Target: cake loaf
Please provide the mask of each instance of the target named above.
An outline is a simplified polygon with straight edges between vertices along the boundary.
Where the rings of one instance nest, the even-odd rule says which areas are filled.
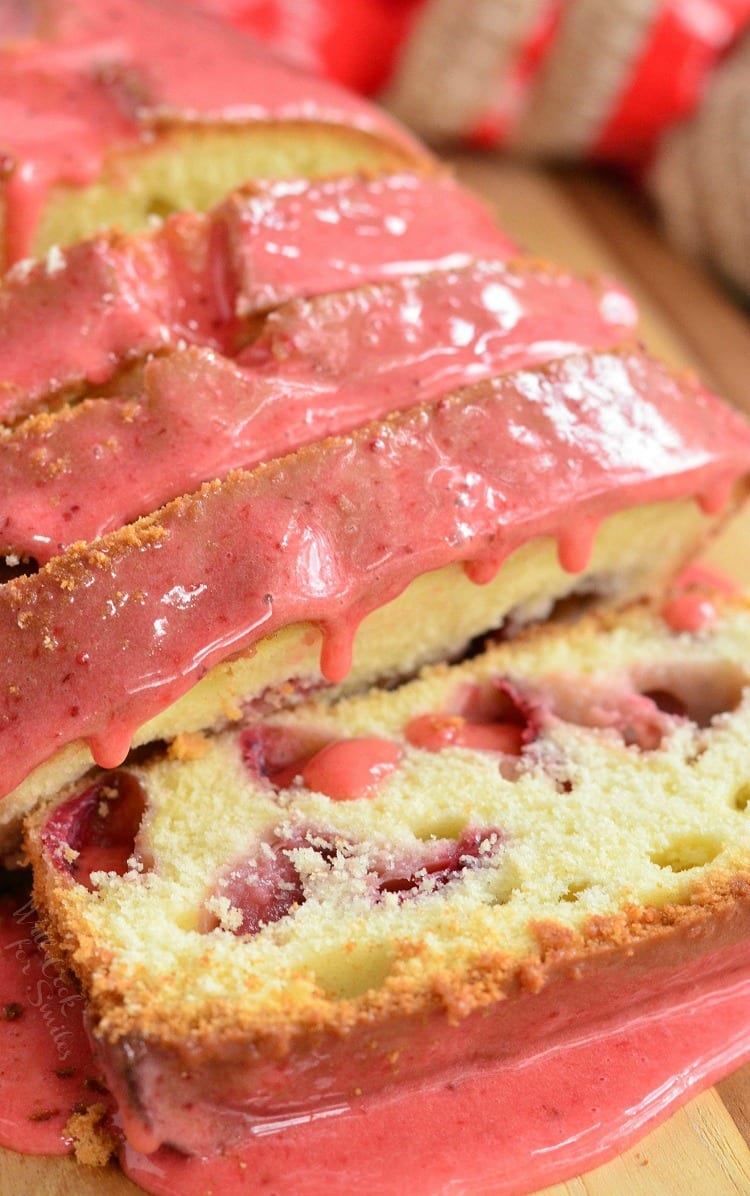
[[[95,761],[105,768],[119,766],[132,746],[208,727],[287,702],[324,685],[356,687],[406,677],[427,662],[460,654],[477,634],[547,615],[558,598],[591,592],[615,602],[662,588],[741,494],[750,465],[750,432],[742,419],[688,378],[680,379],[636,349],[566,357],[546,367],[510,373],[308,447],[249,472],[237,471],[96,542],[74,545],[35,574],[13,579],[0,589],[0,759],[4,795],[0,816],[9,835],[32,802],[82,773]]]
[[[196,1155],[239,1150],[245,1167],[261,1167],[278,1192],[295,1192],[295,1130],[316,1116],[365,1112],[370,1098],[453,1080],[461,1087],[474,1072],[501,1064],[500,1081],[542,1053],[555,1073],[554,1053],[579,1044],[581,1018],[601,1076],[614,1066],[603,1048],[634,1017],[646,1035],[651,1020],[694,1000],[689,1049],[713,1017],[698,1001],[709,981],[747,993],[750,916],[750,833],[747,816],[750,733],[750,604],[713,598],[712,615],[695,634],[679,633],[642,606],[613,621],[590,616],[573,628],[536,628],[461,665],[430,669],[409,685],[332,704],[309,703],[215,737],[190,736],[126,769],[94,775],[34,815],[27,836],[37,900],[51,944],[82,985],[97,1051],[131,1148],[148,1153],[165,1143]],[[627,1104],[633,1070],[644,1087],[675,1065],[680,1039],[672,1034],[669,1060],[625,1048],[612,1093],[596,1095],[596,1117],[607,1121],[622,1089]],[[502,1153],[494,1159],[499,1192],[520,1190],[519,1175],[503,1174]],[[146,1187],[170,1160],[160,1155],[151,1171],[125,1152]],[[369,1123],[354,1115],[342,1129],[359,1142]],[[557,1142],[577,1110],[560,1103]],[[402,1192],[393,1176],[377,1191]],[[693,1078],[708,1074],[704,1059]]]
[[[82,239],[104,225],[130,230],[145,226],[149,218],[188,208],[206,209],[247,178],[305,176],[354,171],[364,166],[390,170],[426,161],[426,152],[391,119],[344,90],[293,69],[224,24],[173,0],[44,0],[12,7],[0,54],[0,266]]]

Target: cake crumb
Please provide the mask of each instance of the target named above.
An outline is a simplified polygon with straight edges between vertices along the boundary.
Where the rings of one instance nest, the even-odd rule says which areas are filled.
[[[101,1167],[105,1166],[116,1150],[116,1143],[105,1122],[107,1115],[107,1107],[101,1103],[95,1103],[82,1110],[72,1113],[65,1126],[65,1136],[72,1141],[77,1162],[83,1165]]]
[[[56,274],[63,270],[66,264],[66,260],[61,248],[57,245],[52,245],[47,252],[44,261],[45,272],[49,276]]]
[[[168,746],[167,755],[169,759],[185,762],[202,758],[206,753],[208,746],[207,738],[199,732],[187,733],[178,733]]]
[[[242,717],[242,710],[235,700],[226,696],[222,702],[222,710],[225,717],[228,721],[239,721]]]
[[[228,898],[224,896],[212,895],[205,903],[206,909],[215,916],[222,930],[232,933],[238,932],[242,924],[243,918],[242,912],[231,904]]]

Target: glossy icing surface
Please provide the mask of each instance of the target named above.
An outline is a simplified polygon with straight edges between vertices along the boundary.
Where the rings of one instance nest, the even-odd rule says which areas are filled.
[[[312,121],[352,127],[383,139],[414,157],[424,154],[399,126],[362,100],[330,83],[304,74],[274,58],[268,51],[224,24],[170,0],[73,0],[41,13],[38,40],[23,37],[0,46],[0,146],[5,162],[5,257],[9,263],[29,255],[36,227],[49,189],[57,183],[83,185],[99,177],[109,151],[151,145],[163,127],[178,123]]]
[[[635,994],[624,970],[620,976],[634,1004],[600,1021],[600,986],[594,984],[586,1014],[574,1031],[555,1032],[554,1023],[565,1023],[570,991],[561,991],[554,1006],[545,1011],[549,1020],[543,1040],[512,1038],[501,1061],[480,1063],[471,1058],[449,1078],[422,1088],[362,1099],[353,1094],[314,1114],[296,1113],[271,1124],[245,1146],[219,1159],[188,1159],[166,1148],[145,1157],[126,1144],[120,1159],[126,1173],[148,1191],[163,1196],[202,1196],[208,1186],[232,1196],[250,1192],[260,1174],[267,1189],[282,1196],[318,1196],[323,1182],[330,1196],[344,1196],[355,1189],[391,1196],[411,1191],[433,1196],[490,1192],[495,1196],[520,1196],[604,1162],[629,1146],[678,1105],[750,1057],[750,960],[746,942],[705,959],[706,976],[691,964],[676,972],[683,986],[665,986],[657,974],[653,993],[646,974],[637,977],[644,990]]]
[[[673,597],[663,606],[662,614],[668,625],[676,632],[696,632],[709,629],[716,622],[718,615],[716,607],[710,599],[697,593],[685,593]]]
[[[308,444],[510,369],[534,365],[590,345],[609,348],[630,334],[627,303],[615,287],[590,287],[580,279],[548,268],[508,268],[487,264],[397,281],[293,304],[271,315],[262,333],[233,363],[209,350],[190,349],[152,360],[145,366],[142,396],[88,400],[56,419],[36,417],[0,441],[0,549],[46,561],[70,543],[102,535],[235,468],[249,468]]]
[[[134,730],[179,697],[212,666],[279,628],[308,620],[322,632],[321,672],[332,683],[348,675],[355,631],[364,615],[391,600],[417,576],[455,561],[486,580],[513,550],[535,536],[554,536],[579,568],[586,560],[574,537],[580,527],[585,548],[600,520],[631,505],[692,496],[712,508],[731,483],[750,470],[750,431],[742,419],[694,384],[683,382],[635,351],[568,358],[544,369],[511,374],[361,430],[349,439],[333,439],[248,474],[237,473],[96,544],[72,549],[35,575],[9,582],[0,591],[0,762],[5,793],[63,744],[85,739],[102,767],[116,767],[125,758]]]
[[[229,354],[248,339],[247,320],[289,299],[332,291],[406,274],[467,265],[474,258],[503,259],[515,252],[512,243],[497,231],[486,208],[446,175],[401,174],[373,178],[352,176],[319,181],[256,182],[237,192],[210,214],[182,213],[172,217],[156,232],[130,236],[102,236],[50,254],[38,263],[22,263],[0,283],[0,417],[8,422],[33,411],[42,400],[107,382],[123,364],[181,344],[205,345]],[[612,287],[603,318],[626,326],[635,322],[632,302]]]
[[[305,786],[327,795],[336,801],[347,801],[370,796],[376,791],[382,779],[394,771],[402,754],[397,744],[373,737],[363,737],[356,739],[340,740],[327,745],[308,760],[303,767],[301,775]]]

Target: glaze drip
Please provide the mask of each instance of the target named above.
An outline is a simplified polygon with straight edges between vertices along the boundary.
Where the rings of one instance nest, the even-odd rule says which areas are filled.
[[[333,439],[249,474],[237,473],[94,545],[71,550],[34,576],[11,581],[0,589],[0,694],[0,763],[6,793],[62,745],[87,738],[105,763],[118,763],[133,731],[188,690],[211,666],[280,628],[307,621],[325,629],[321,664],[328,681],[340,680],[348,664],[353,630],[364,615],[393,599],[417,576],[449,564],[482,558],[491,539],[507,554],[536,536],[559,536],[582,521],[586,526],[633,504],[688,497],[708,490],[716,476],[741,476],[750,469],[750,432],[740,417],[695,386],[682,383],[637,351],[570,358],[541,370],[510,374],[361,430],[348,439]],[[69,714],[60,721],[60,693]]]

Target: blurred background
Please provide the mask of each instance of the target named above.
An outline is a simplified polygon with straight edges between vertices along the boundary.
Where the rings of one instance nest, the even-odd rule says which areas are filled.
[[[718,273],[745,303],[750,295],[750,0],[190,0],[251,33],[301,65],[372,96],[444,153],[465,146],[539,160],[565,162],[584,160],[607,165],[650,199],[672,240]]]

